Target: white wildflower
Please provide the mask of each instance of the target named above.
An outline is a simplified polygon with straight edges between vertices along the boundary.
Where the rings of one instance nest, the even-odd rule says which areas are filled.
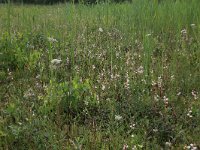
[[[184,30],[181,30],[182,35],[183,34],[187,34],[187,30],[186,29],[182,29]]]
[[[135,129],[135,124],[131,124],[130,127],[131,129]]]
[[[123,150],[127,150],[128,149],[128,145],[126,144],[124,144],[123,149]]]
[[[190,118],[194,117],[192,115],[192,110],[189,110],[187,114],[188,117]]]
[[[129,78],[127,78],[125,84],[124,82],[125,89],[127,89],[128,90],[130,85],[129,82]]]
[[[102,85],[102,89],[104,92],[105,89],[105,85]]]
[[[125,89],[129,90],[128,89],[130,88],[130,84],[129,75],[127,71],[125,76],[126,78],[126,82],[124,83]]]
[[[189,25],[192,27],[193,27],[197,26],[194,24]]]
[[[158,129],[156,127],[154,130],[153,128],[153,132],[158,132]]]
[[[166,106],[167,104],[168,106],[169,99],[165,96],[164,95],[163,100]]]
[[[134,138],[136,136],[132,134],[131,137]]]
[[[159,96],[158,95],[154,95],[154,99],[157,103],[159,100]]]
[[[149,33],[150,34],[146,34],[146,37],[148,37],[152,35]]]
[[[41,77],[39,73],[36,77],[36,79],[41,79],[39,78]]]
[[[165,95],[163,98],[164,101],[168,101],[169,100]]]
[[[20,125],[22,125],[22,123],[20,122],[17,123]]]
[[[27,90],[24,94],[24,98],[29,98],[35,96],[35,95],[32,89],[31,88]]]
[[[122,116],[118,115],[115,115],[115,120],[119,121],[120,120],[122,119]]]
[[[53,43],[58,42],[57,39],[56,39],[52,37],[48,37],[48,41]]]
[[[179,92],[178,91],[177,96],[180,96],[181,94],[181,92]]]
[[[112,73],[111,75],[111,79],[114,79],[114,75]]]
[[[171,75],[171,80],[172,82],[175,78],[174,75]]]
[[[28,43],[26,46],[27,48],[34,49],[34,46]]]
[[[192,95],[196,101],[197,98],[198,100],[198,98],[197,94],[199,93],[194,90],[192,90]]]
[[[96,99],[99,103],[100,97],[99,99],[99,95],[96,95]]]
[[[158,87],[161,88],[162,86],[162,77],[160,75],[158,78],[157,84],[158,82]]]
[[[133,146],[132,150],[136,150],[137,148],[134,144],[134,148]]]
[[[99,31],[99,32],[103,32],[103,30],[100,26]]]
[[[85,105],[88,106],[89,102],[88,101],[84,101]]]
[[[186,149],[191,150],[197,150],[198,149],[196,145],[197,144],[191,144],[193,143],[189,144],[191,145],[185,146]]]
[[[136,72],[139,74],[143,74],[144,70],[143,66],[140,66],[137,70]]]
[[[170,142],[166,142],[165,145],[169,147],[171,147],[172,143]]]
[[[147,84],[147,81],[145,79],[141,79],[141,81],[145,84]],[[144,89],[143,91],[145,91]]]
[[[58,65],[63,61],[59,59],[53,59],[52,61],[51,59],[51,64],[54,65]]]

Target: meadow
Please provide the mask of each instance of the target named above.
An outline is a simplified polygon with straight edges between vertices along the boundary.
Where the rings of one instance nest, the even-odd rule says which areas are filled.
[[[88,6],[81,4],[36,5],[30,5],[0,4],[0,149],[5,150],[49,149],[58,150],[134,150],[181,149],[196,150],[200,149],[200,26],[200,0],[190,0],[179,1],[168,0],[159,2],[147,0],[133,0],[132,3],[105,3]]]

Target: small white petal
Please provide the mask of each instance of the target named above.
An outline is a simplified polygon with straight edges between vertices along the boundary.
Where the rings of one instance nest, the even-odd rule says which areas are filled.
[[[99,32],[103,32],[103,29],[101,28],[99,28]]]
[[[152,35],[149,33],[150,34],[146,34],[146,37],[148,37]]]
[[[62,61],[63,60],[57,59],[53,59],[52,61],[51,59],[51,64],[56,65],[60,64]]]
[[[121,120],[122,118],[123,117],[119,115],[115,115],[115,120]]]

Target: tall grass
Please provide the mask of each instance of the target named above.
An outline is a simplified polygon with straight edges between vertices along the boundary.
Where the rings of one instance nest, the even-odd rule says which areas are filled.
[[[200,90],[200,52],[199,48],[200,30],[200,4],[198,0],[188,1],[163,1],[159,3],[146,0],[135,0],[131,3],[116,4],[110,3],[87,6],[81,4],[75,5],[67,4],[49,6],[29,5],[0,5],[0,117],[0,149],[133,149],[169,149],[200,148],[199,138],[200,124],[199,94]]]

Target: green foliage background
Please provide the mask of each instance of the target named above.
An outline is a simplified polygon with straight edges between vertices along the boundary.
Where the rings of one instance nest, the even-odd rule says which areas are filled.
[[[129,0],[10,0],[10,2],[17,3],[32,4],[54,4],[59,3],[70,2],[79,3],[79,2],[81,3],[88,4],[102,2],[109,2],[107,1],[112,2],[118,2],[131,1]],[[9,0],[0,0],[0,3],[4,3],[9,2]]]
[[[152,0],[133,0],[132,3],[110,3],[93,5],[71,4],[49,5],[0,5],[0,150],[53,149],[61,149],[71,150],[75,149],[98,150],[116,150],[127,149],[126,145],[137,150],[162,149],[200,149],[200,94],[200,0],[175,0],[166,0],[159,4]],[[60,64],[55,65],[51,60],[62,60]]]

